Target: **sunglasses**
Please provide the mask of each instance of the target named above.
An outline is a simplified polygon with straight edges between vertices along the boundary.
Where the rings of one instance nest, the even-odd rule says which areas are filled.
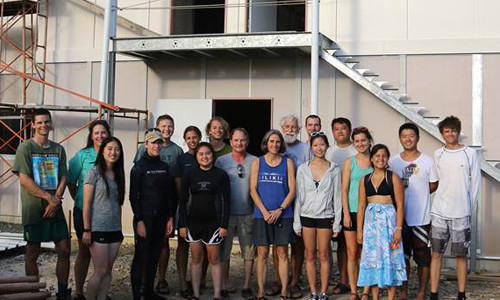
[[[155,128],[149,128],[145,131],[145,135],[146,134],[153,131],[160,132],[161,132],[158,128],[154,127]]]
[[[237,173],[239,177],[239,178],[243,178],[244,176],[244,168],[242,164],[238,164],[237,167]]]
[[[326,136],[326,134],[322,131],[317,131],[312,133],[311,132],[311,137],[322,136]]]

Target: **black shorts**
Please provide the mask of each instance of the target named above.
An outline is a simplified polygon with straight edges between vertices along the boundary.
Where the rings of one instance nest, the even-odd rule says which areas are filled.
[[[110,231],[112,232],[104,231],[94,231],[96,232],[91,232],[91,238],[92,242],[100,243],[105,244],[110,244],[115,243],[122,242],[124,237],[121,231]]]
[[[314,218],[304,217],[300,216],[301,225],[304,227],[311,228],[328,229],[332,229],[333,227],[334,218]]]
[[[83,236],[84,229],[83,218],[83,213],[81,209],[75,206],[73,212],[73,218],[74,228],[78,239],[81,240]]]
[[[350,212],[351,222],[351,227],[347,227],[343,226],[343,230],[346,231],[353,232],[357,231],[357,213],[355,212]],[[343,224],[344,219],[342,216],[342,226]]]
[[[409,260],[413,255],[413,260],[420,266],[425,267],[429,267],[431,260],[431,250],[429,240],[431,226],[430,224],[421,226],[408,226],[405,221],[403,228],[402,234],[403,242],[403,246],[406,260]]]
[[[200,220],[188,219],[187,231],[188,229],[186,241],[190,243],[198,242],[200,241],[207,245],[216,245],[221,243],[225,239],[219,236],[219,230],[220,226],[216,220]]]

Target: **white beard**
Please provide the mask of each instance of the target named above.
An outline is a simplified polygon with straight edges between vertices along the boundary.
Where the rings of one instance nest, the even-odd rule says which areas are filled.
[[[296,140],[297,142],[298,134],[296,133],[292,136],[285,134],[284,135],[284,139],[286,144],[291,144],[295,142]]]

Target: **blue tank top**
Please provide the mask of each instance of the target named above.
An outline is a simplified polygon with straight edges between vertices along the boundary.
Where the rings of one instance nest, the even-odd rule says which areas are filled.
[[[280,164],[274,167],[268,165],[265,160],[264,155],[259,158],[259,167],[258,176],[257,191],[264,205],[269,211],[277,209],[283,202],[289,192],[288,182],[287,161],[289,159],[284,156]],[[286,208],[281,217],[284,218],[293,218],[292,204]],[[254,210],[254,218],[264,218],[261,212],[257,207]]]

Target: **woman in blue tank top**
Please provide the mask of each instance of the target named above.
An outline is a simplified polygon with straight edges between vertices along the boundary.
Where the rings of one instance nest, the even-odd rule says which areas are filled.
[[[261,149],[266,154],[253,161],[251,169],[250,192],[256,207],[254,211],[253,240],[258,252],[257,263],[257,279],[258,287],[257,300],[264,300],[264,288],[267,270],[267,261],[270,245],[274,247],[273,251],[278,252],[278,267],[281,286],[281,300],[287,299],[288,269],[288,244],[294,240],[292,202],[295,196],[295,173],[293,162],[284,156],[286,149],[284,139],[281,133],[276,130],[270,130],[264,137],[261,144]]]
[[[360,252],[360,247],[357,242],[357,234],[356,217],[358,205],[358,198],[359,182],[363,176],[373,171],[369,159],[370,150],[373,139],[369,131],[366,127],[358,127],[353,129],[351,136],[354,146],[358,153],[350,158],[345,160],[342,175],[342,195],[343,217],[343,227],[347,248],[347,257],[348,255],[347,265],[348,275],[351,294],[350,300],[354,300],[358,299],[357,290],[357,281],[359,270],[358,264]],[[361,299],[364,300],[368,299],[369,288],[365,286]]]

